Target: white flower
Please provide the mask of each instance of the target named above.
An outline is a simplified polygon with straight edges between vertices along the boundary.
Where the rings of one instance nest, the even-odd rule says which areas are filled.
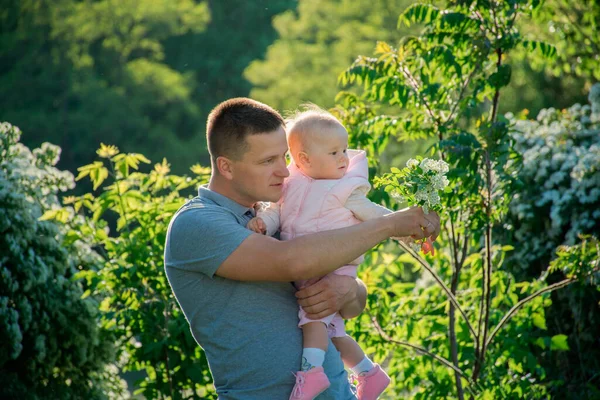
[[[416,200],[419,201],[427,201],[429,197],[428,194],[428,192],[426,191],[420,190],[422,191],[417,191],[417,193],[415,195]]]
[[[444,177],[446,176],[439,174],[437,175],[436,175],[431,178],[431,182],[434,189],[438,190],[442,190],[446,187],[448,186],[449,182],[448,178]]]
[[[446,174],[448,171],[449,173],[449,165],[445,162],[443,160],[439,160],[438,163],[438,171],[443,174]]]
[[[434,167],[433,160],[425,158],[425,159],[422,160],[419,166],[424,171],[422,172],[426,173]]]
[[[443,174],[447,173],[449,171],[449,167],[447,163],[441,160],[434,160],[426,158],[421,161],[419,166],[426,174],[429,170]]]
[[[412,169],[413,168],[417,167],[419,165],[419,161],[415,159],[409,159],[406,164],[407,167]]]
[[[404,203],[406,201],[405,197],[401,195],[401,194],[396,191],[395,191],[391,193],[391,197],[395,199],[396,201],[400,203]]]
[[[591,88],[588,97],[589,102],[593,105],[597,103],[600,103],[600,83],[595,83]]]

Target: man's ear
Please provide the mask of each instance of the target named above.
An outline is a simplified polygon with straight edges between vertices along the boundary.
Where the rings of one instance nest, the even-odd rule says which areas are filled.
[[[216,166],[219,173],[223,177],[228,180],[232,180],[233,178],[233,162],[229,159],[225,157],[221,156],[216,159]]]
[[[302,151],[298,153],[298,163],[303,166],[310,166],[310,161],[309,157],[307,153],[303,151]]]

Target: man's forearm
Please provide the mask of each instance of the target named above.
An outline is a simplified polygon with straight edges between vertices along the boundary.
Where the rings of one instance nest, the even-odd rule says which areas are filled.
[[[306,235],[287,241],[279,241],[273,238],[257,234],[248,236],[222,263],[215,273],[220,276],[228,279],[246,281],[295,281],[324,276],[338,268],[349,263],[380,242],[392,236],[411,236],[416,239],[432,236],[434,240],[440,232],[439,216],[432,212],[425,216],[421,208],[413,208],[397,212],[349,227]]]
[[[346,302],[342,307],[339,312],[343,319],[349,319],[354,318],[362,313],[366,305],[367,293],[367,289],[365,284],[358,277],[355,281],[356,285],[355,289],[349,292],[348,295],[349,296]]]
[[[290,261],[290,266],[293,280],[301,280],[325,275],[342,266],[348,264],[379,243],[393,235],[393,228],[385,216],[374,220],[364,222],[351,227],[321,232],[302,236],[286,242],[282,242],[283,250]]]

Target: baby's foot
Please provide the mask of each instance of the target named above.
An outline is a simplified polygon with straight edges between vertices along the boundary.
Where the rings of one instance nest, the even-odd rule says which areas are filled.
[[[355,378],[358,380],[357,388],[357,398],[360,400],[376,400],[381,393],[386,389],[390,382],[389,376],[381,368],[377,363],[369,372]]]
[[[316,367],[306,371],[299,371],[296,375],[296,382],[289,400],[312,400],[329,387],[330,383],[322,367]]]

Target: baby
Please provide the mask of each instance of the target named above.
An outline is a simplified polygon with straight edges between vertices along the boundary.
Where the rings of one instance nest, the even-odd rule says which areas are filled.
[[[256,232],[272,235],[279,229],[282,241],[306,234],[345,227],[388,214],[392,211],[373,203],[366,198],[370,185],[368,179],[368,162],[364,151],[348,150],[348,133],[341,123],[332,115],[314,106],[307,110],[296,114],[288,123],[287,135],[292,161],[289,167],[290,175],[285,182],[282,196],[279,202],[270,204],[248,223],[247,227]],[[329,387],[329,381],[322,368],[329,337],[340,353],[345,365],[357,376],[357,399],[376,399],[390,383],[388,375],[368,358],[355,340],[346,334],[342,317],[337,313],[318,320],[309,320],[301,307],[299,313],[299,324],[303,332],[303,348],[301,369],[296,375],[296,383],[290,399],[312,399]],[[363,256],[336,270],[334,274],[356,277],[358,264],[363,260]],[[301,288],[314,281],[295,282],[296,288]]]

